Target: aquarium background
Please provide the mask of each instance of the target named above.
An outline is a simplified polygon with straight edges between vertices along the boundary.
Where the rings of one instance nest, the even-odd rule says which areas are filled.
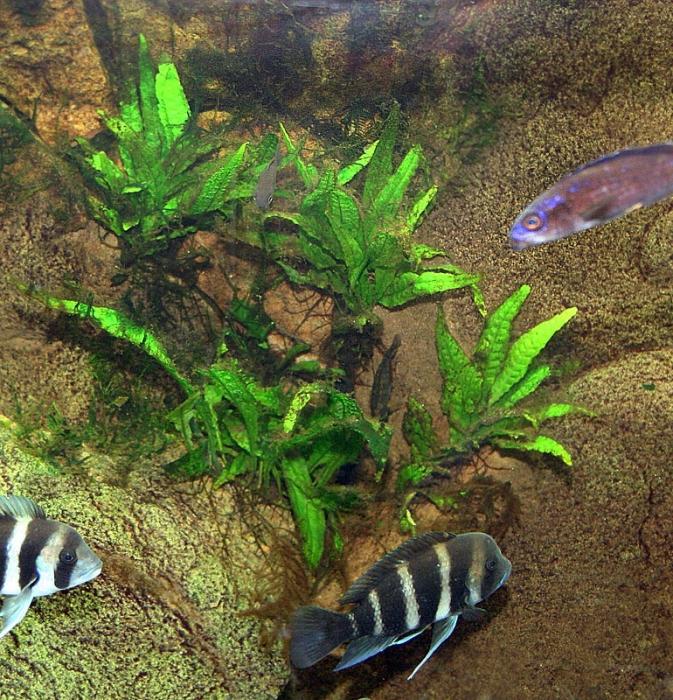
[[[521,209],[563,175],[600,155],[630,146],[669,141],[673,132],[673,5],[665,0],[299,1],[0,0],[0,491],[33,497],[53,517],[75,526],[104,562],[102,575],[88,585],[36,601],[23,622],[1,642],[0,696],[16,698],[451,698],[466,699],[673,698],[672,549],[673,212],[670,199],[558,243],[512,252],[506,234]],[[417,144],[423,153],[403,203],[404,212],[433,185],[439,189],[413,232],[396,228],[409,252],[411,242],[441,250],[461,273],[477,276],[483,303],[468,283],[391,308],[374,305],[339,327],[340,295],[298,278],[313,269],[295,249],[273,255],[273,242],[297,233],[287,220],[267,216],[269,211],[293,212],[315,184],[303,179],[296,161],[282,163],[270,211],[255,205],[254,186],[268,161],[259,144],[272,133],[283,157],[291,154],[280,123],[303,160],[323,174],[354,163],[381,134],[400,105],[392,158],[395,169]],[[490,532],[514,566],[508,585],[485,602],[486,620],[462,623],[409,684],[405,678],[428,650],[428,633],[345,672],[333,674],[334,657],[300,673],[287,662],[288,619],[295,608],[310,601],[333,608],[350,582],[405,537],[431,530]],[[246,142],[253,175],[244,196],[198,221],[162,250],[139,255],[97,222],[86,194],[92,188],[81,158],[86,146],[120,157],[100,112],[114,118],[138,79],[138,34],[145,35],[152,67],[173,62],[190,106],[194,139],[218,135],[214,153],[225,158]],[[569,452],[571,467],[552,455],[480,445],[458,455],[438,448],[451,442],[440,370],[436,348],[437,304],[449,334],[470,355],[489,313],[524,284],[532,289],[513,325],[512,338],[573,306],[578,313],[551,338],[541,354],[551,373],[525,404],[526,410],[553,403],[583,407],[546,424],[543,431]],[[338,418],[328,385],[360,403],[339,402],[353,448],[322,483],[302,487],[290,461],[258,471],[285,426],[273,411],[260,424],[260,454],[223,476],[220,461],[185,461],[184,425],[199,446],[205,435],[199,415],[175,411],[185,399],[184,387],[146,352],[149,334],[160,341],[181,375],[201,387],[205,369],[232,356],[257,384],[304,392],[309,412],[329,406],[331,430]],[[370,396],[377,371],[396,335],[402,340],[389,373],[388,423],[371,414]],[[93,305],[122,313],[142,330],[140,348],[102,330],[88,310]],[[409,397],[427,407],[437,435],[422,431],[412,456],[403,427]],[[319,523],[324,514],[324,552],[308,551],[306,523]],[[63,314],[46,298],[76,300],[84,314]],[[365,169],[345,187],[363,207]],[[285,372],[295,359],[314,362],[292,375]],[[282,273],[289,260],[296,267],[295,281]],[[380,440],[391,440],[387,462]],[[298,343],[308,352],[289,358]]]

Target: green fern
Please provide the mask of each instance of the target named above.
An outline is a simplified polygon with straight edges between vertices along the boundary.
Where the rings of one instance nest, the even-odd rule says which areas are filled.
[[[434,200],[438,188],[433,186],[423,191],[405,208],[409,187],[422,161],[421,146],[413,146],[395,170],[393,166],[393,155],[399,123],[399,107],[394,107],[386,122],[380,139],[366,148],[359,159],[336,172],[327,171],[321,177],[316,168],[303,162],[296,146],[281,124],[281,131],[288,152],[305,186],[310,189],[296,212],[272,211],[265,218],[285,220],[294,226],[293,233],[270,233],[267,237],[272,253],[291,281],[320,288],[336,296],[339,308],[347,310],[357,328],[370,321],[375,307],[395,308],[421,297],[464,287],[471,289],[479,306],[483,303],[477,285],[478,277],[447,263],[424,267],[423,261],[442,256],[445,252],[413,244],[410,238]],[[346,188],[360,173],[364,182],[360,195],[354,187]]]
[[[250,156],[248,144],[242,144],[227,156],[215,157],[222,146],[221,137],[200,131],[196,126],[175,65],[164,58],[155,70],[145,38],[139,35],[138,83],[129,87],[129,98],[119,106],[119,116],[101,114],[104,124],[116,139],[118,160],[104,152],[95,150],[86,139],[78,139],[80,149],[73,152],[88,184],[86,199],[90,213],[97,221],[120,239],[125,260],[151,255],[167,248],[172,239],[183,237],[206,225],[215,213],[229,213],[235,200],[251,196],[261,169],[258,159]],[[269,149],[265,147],[259,155],[265,157]],[[274,136],[273,153],[277,143]]]
[[[550,367],[537,361],[540,354],[551,338],[573,318],[577,311],[575,307],[568,308],[551,318],[536,325],[511,342],[511,327],[531,289],[524,284],[487,317],[473,356],[469,357],[449,331],[441,307],[438,311],[435,333],[439,367],[442,378],[441,406],[449,424],[449,440],[443,449],[428,454],[427,444],[437,444],[429,412],[411,398],[404,421],[404,435],[411,447],[410,464],[401,475],[401,484],[415,483],[431,472],[439,457],[446,461],[467,456],[486,443],[502,449],[538,452],[555,456],[568,466],[572,464],[571,456],[565,447],[549,436],[539,434],[541,423],[575,412],[590,413],[579,407],[566,403],[554,403],[533,409],[522,410],[517,404],[533,393],[550,373]]]
[[[179,370],[158,338],[117,311],[83,302],[58,298],[26,285],[18,285],[21,291],[49,308],[87,320],[114,337],[133,344],[155,360],[177,383],[185,394],[185,400],[166,416],[166,421],[184,445],[184,453],[167,466],[169,472],[185,477],[212,476],[217,487],[236,479],[244,479],[265,489],[273,483],[286,498],[300,533],[306,562],[314,569],[323,558],[328,529],[338,540],[337,523],[339,512],[352,507],[358,502],[357,493],[331,484],[339,468],[356,460],[366,446],[379,467],[386,463],[391,436],[390,429],[365,417],[354,398],[338,391],[327,381],[314,381],[295,388],[284,381],[265,387],[230,357],[226,346],[221,347],[219,356],[212,365],[192,372],[189,378]]]

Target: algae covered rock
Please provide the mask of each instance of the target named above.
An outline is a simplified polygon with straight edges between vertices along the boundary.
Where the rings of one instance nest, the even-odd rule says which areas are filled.
[[[129,476],[123,488],[105,481],[114,468],[104,457],[89,457],[77,473],[61,473],[17,448],[7,425],[0,428],[0,492],[27,495],[43,506],[48,515],[75,526],[104,562],[102,574],[90,584],[35,601],[23,622],[0,644],[0,688],[11,689],[11,698],[79,698],[179,698],[183,700],[209,698],[275,698],[286,679],[287,669],[281,646],[263,647],[259,640],[260,622],[244,612],[251,604],[261,555],[251,535],[246,532],[231,496],[224,491],[211,494],[171,483],[158,469],[139,470]]]

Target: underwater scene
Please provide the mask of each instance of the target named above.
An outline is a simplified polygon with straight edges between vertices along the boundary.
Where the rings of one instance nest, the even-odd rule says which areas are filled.
[[[668,0],[0,0],[0,660],[0,697],[12,700],[319,700],[673,700],[673,3]]]

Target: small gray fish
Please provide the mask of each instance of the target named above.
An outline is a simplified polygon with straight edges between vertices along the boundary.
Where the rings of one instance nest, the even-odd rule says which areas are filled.
[[[280,151],[277,147],[274,157],[265,170],[261,173],[255,190],[254,197],[255,202],[259,208],[265,211],[271,206],[276,185],[277,172],[281,161]]]
[[[515,221],[509,233],[511,245],[516,250],[558,240],[578,232],[604,223],[639,208],[648,206],[673,194],[673,143],[661,143],[643,147],[627,149],[604,156],[585,165],[565,176],[531,203]]]
[[[431,532],[413,538],[387,554],[356,580],[340,601],[342,605],[355,604],[349,613],[338,613],[315,606],[305,606],[296,611],[291,624],[290,659],[297,668],[305,668],[313,665],[343,643],[350,642],[335,670],[346,669],[367,659],[392,645],[401,644],[415,637],[433,624],[433,631],[430,649],[408,678],[409,681],[436,650],[452,633],[460,615],[472,620],[484,612],[475,605],[488,597],[506,582],[511,572],[511,563],[503,555],[493,538],[484,533],[474,532],[457,535],[444,532]]]
[[[390,415],[390,399],[392,395],[394,368],[394,361],[401,344],[401,337],[397,333],[393,339],[390,346],[386,349],[374,375],[370,400],[370,412],[372,416],[378,418],[383,422],[387,422]]]
[[[32,501],[21,496],[0,496],[0,595],[5,597],[0,616],[2,623],[0,637],[4,636],[24,618],[34,597],[47,595],[85,583],[95,578],[101,572],[102,562],[91,550],[76,531],[68,525],[46,518],[44,511]]]

